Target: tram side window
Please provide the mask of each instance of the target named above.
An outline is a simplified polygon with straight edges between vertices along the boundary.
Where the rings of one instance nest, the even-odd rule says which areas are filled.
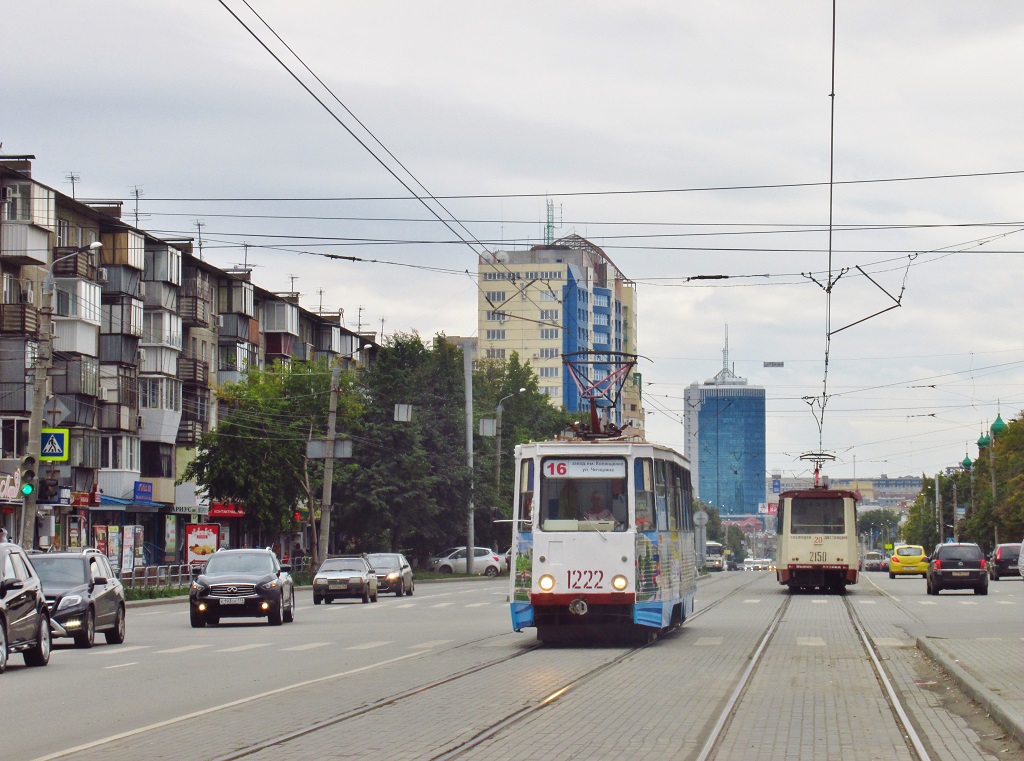
[[[524,522],[522,525],[528,529],[532,524],[533,517],[534,475],[534,460],[525,460],[521,463],[520,478],[520,490],[518,507],[520,520]]]
[[[682,469],[683,481],[683,528],[688,531],[693,530],[693,496],[692,489],[691,474],[688,469]]]
[[[668,479],[666,472],[666,466],[669,464],[662,460],[657,460],[655,463],[655,493],[657,525],[657,530],[662,531],[668,529],[668,492],[669,488]]]
[[[806,499],[793,499],[791,506],[791,534],[841,534],[845,532],[844,509],[844,500],[840,498],[810,498]]]
[[[650,531],[654,529],[654,518],[653,507],[654,503],[653,476],[653,459],[639,458],[634,461],[634,482],[636,521],[636,531]]]
[[[669,531],[677,531],[683,528],[683,505],[684,493],[680,467],[677,464],[673,463],[669,465],[671,476],[671,508],[669,512]]]

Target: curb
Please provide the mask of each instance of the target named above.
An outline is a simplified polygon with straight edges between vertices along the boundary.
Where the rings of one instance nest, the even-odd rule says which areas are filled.
[[[1019,743],[1024,744],[1024,716],[1006,704],[997,693],[987,687],[963,667],[957,659],[942,646],[926,637],[916,637],[916,647],[940,665],[959,686],[973,699],[980,704],[1003,729]]]

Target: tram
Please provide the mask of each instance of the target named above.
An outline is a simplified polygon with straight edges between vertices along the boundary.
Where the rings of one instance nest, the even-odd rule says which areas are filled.
[[[856,494],[851,491],[829,489],[827,482],[820,482],[815,468],[815,483],[812,488],[785,492],[780,495],[777,517],[778,533],[778,547],[776,573],[778,582],[788,587],[790,592],[814,588],[842,592],[847,586],[858,583],[859,571],[856,519]]]
[[[697,577],[690,474],[687,459],[667,447],[640,441],[567,439],[517,445],[511,590],[511,616],[514,631],[536,626],[538,640],[546,642],[603,638],[651,640],[661,632],[681,624],[693,611]]]

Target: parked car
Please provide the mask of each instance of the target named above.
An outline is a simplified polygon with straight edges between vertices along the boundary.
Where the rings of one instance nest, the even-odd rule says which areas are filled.
[[[997,581],[1003,576],[1020,576],[1019,564],[1021,544],[1017,543],[998,544],[988,558],[988,569],[991,580]]]
[[[50,552],[31,555],[31,561],[40,578],[52,621],[60,624],[65,636],[73,637],[77,647],[92,648],[97,631],[102,631],[108,644],[119,644],[124,642],[126,630],[126,611],[124,589],[104,554],[95,549],[88,548],[77,552]]]
[[[887,570],[888,566],[884,554],[878,551],[869,551],[864,556],[862,562],[862,571],[880,571]]]
[[[26,666],[45,666],[49,661],[51,650],[51,623],[41,581],[28,557],[19,545],[5,542],[0,544],[0,672],[5,671],[10,654],[23,653]]]
[[[930,557],[926,578],[927,582],[927,594],[936,596],[942,589],[964,589],[973,588],[975,594],[987,595],[989,581],[984,554],[978,545],[973,543],[946,543],[937,546]]]
[[[898,575],[920,575],[926,578],[928,567],[928,557],[923,546],[915,545],[900,545],[895,547],[893,553],[888,562],[889,578],[894,578]]]
[[[313,580],[313,601],[315,605],[325,602],[329,603],[333,600],[348,597],[361,598],[363,603],[376,602],[378,598],[378,577],[364,555],[327,558],[318,569]]]
[[[437,556],[430,559],[428,565],[429,570],[441,573],[467,573],[467,553],[465,547],[452,547]],[[483,574],[490,577],[498,576],[502,571],[502,558],[495,551],[485,547],[476,547],[474,553],[473,570],[474,574]]]
[[[266,617],[272,626],[294,621],[295,605],[294,587],[289,565],[281,564],[275,553],[268,549],[221,549],[211,555],[202,569],[193,569],[194,578],[189,591],[191,625],[198,629],[208,624],[217,625],[223,617]]]
[[[393,592],[398,596],[410,596],[414,594],[415,585],[411,565],[402,553],[370,553],[366,559],[375,571],[378,584],[378,592]]]

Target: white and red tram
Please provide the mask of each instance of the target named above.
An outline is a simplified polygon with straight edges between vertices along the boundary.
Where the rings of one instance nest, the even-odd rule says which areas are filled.
[[[511,590],[511,614],[514,631],[534,626],[541,641],[574,641],[595,636],[651,638],[659,632],[681,624],[693,611],[697,576],[690,474],[687,459],[669,448],[640,441],[566,440],[517,445]]]
[[[826,485],[816,485],[812,488],[785,492],[780,495],[777,517],[778,533],[777,580],[791,591],[816,588],[842,592],[848,585],[857,584],[859,577],[859,564],[857,538],[856,494],[850,491],[829,489]]]

